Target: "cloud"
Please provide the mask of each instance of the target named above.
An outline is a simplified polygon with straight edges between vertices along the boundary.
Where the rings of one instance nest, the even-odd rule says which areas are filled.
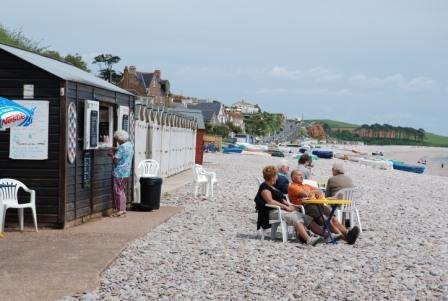
[[[341,73],[335,72],[329,69],[318,67],[307,69],[291,69],[281,66],[274,66],[267,72],[268,76],[280,79],[284,79],[292,81],[298,81],[306,83],[310,85],[314,84],[327,85],[327,89],[336,89],[340,87],[348,86],[352,90],[390,89],[408,93],[417,93],[430,92],[436,90],[438,85],[437,81],[427,77],[421,76],[408,79],[401,73],[396,73],[382,77],[374,76],[370,76],[362,73],[346,76]]]
[[[387,76],[383,78],[373,77],[368,77],[360,75],[351,78],[351,82],[365,87],[372,88],[388,88],[397,89],[401,91],[411,93],[415,92],[417,93],[434,91],[438,83],[434,80],[426,77],[418,77],[407,80],[403,75],[398,73],[393,75]]]
[[[426,77],[417,77],[408,82],[405,88],[409,91],[413,92],[417,92],[430,91],[435,89],[437,85],[436,81]]]
[[[287,89],[282,88],[278,88],[276,89],[263,89],[256,91],[256,94],[283,94],[291,92]]]
[[[291,80],[303,80],[326,81],[331,81],[341,79],[344,77],[341,74],[335,73],[327,69],[319,67],[303,70],[290,70],[284,67],[279,66],[275,66],[269,71],[269,75],[275,77],[279,78],[283,78]]]
[[[340,89],[336,90],[326,89],[290,89],[280,88],[277,88],[273,89],[263,89],[256,91],[256,94],[280,94],[303,95],[322,95],[329,96],[354,95],[356,95],[349,90],[350,89]]]

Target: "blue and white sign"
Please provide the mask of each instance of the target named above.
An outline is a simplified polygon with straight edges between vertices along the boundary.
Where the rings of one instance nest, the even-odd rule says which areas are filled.
[[[33,123],[25,127],[12,127],[10,130],[10,148],[9,157],[12,159],[27,160],[43,160],[48,159],[48,143],[49,121],[49,102],[42,100],[16,100],[17,103],[28,109],[32,108],[34,112]]]
[[[18,126],[25,127],[29,126],[32,123],[35,107],[27,108],[17,103],[5,98],[0,97],[0,130],[2,130]]]

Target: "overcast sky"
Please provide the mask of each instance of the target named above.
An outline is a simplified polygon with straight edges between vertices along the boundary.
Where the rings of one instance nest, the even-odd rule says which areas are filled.
[[[64,1],[58,0],[1,0],[0,23],[10,29],[21,29],[25,35],[63,53],[79,53],[89,61],[97,54],[108,53],[120,56],[122,60],[117,68],[121,72],[125,65],[134,65],[141,71],[162,70],[162,78],[170,80],[172,92],[195,97],[218,99],[227,105],[243,99],[257,103],[266,111],[285,113],[288,117],[327,118],[356,123],[383,123],[420,128],[440,134],[448,135],[447,117],[448,113],[448,1],[377,0],[373,1],[316,1],[214,0],[210,1],[186,0],[141,1],[91,0]]]

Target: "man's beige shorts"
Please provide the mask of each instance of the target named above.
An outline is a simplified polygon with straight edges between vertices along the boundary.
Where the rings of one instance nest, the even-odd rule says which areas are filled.
[[[297,211],[293,212],[290,212],[282,210],[282,217],[286,224],[290,226],[293,226],[298,223],[301,223],[308,227],[311,223],[313,220],[313,218],[307,215],[302,214],[302,213]],[[272,220],[278,219],[278,210],[271,210],[269,213],[269,219]]]

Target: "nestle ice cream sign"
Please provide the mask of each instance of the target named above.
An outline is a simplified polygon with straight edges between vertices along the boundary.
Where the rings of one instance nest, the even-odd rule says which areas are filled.
[[[5,129],[17,126],[29,126],[32,122],[34,112],[35,108],[29,109],[26,108],[5,98],[0,97],[0,129]]]

